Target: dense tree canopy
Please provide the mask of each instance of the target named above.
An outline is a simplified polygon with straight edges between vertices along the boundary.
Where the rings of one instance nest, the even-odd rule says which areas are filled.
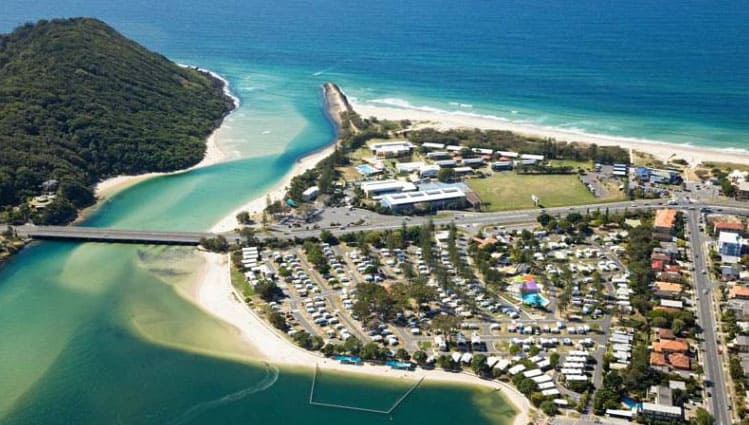
[[[112,175],[175,170],[188,167],[200,161],[205,153],[205,139],[232,107],[232,100],[223,93],[221,82],[198,70],[181,67],[127,39],[102,22],[93,19],[77,18],[27,24],[6,35],[0,35],[0,208],[23,203],[41,192],[40,184],[51,179],[60,181],[54,214],[39,214],[33,218],[38,221],[60,222],[70,218],[71,208],[79,208],[93,203],[92,184]]]

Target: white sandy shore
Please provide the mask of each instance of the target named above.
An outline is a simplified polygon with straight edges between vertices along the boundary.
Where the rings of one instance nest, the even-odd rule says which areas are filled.
[[[206,145],[206,152],[201,162],[187,169],[172,172],[168,173],[164,172],[157,172],[134,175],[121,175],[104,180],[98,183],[95,188],[95,196],[100,200],[110,197],[121,191],[142,181],[155,177],[173,174],[184,173],[202,167],[213,165],[224,161],[226,156],[216,142],[215,132],[217,129],[207,138]]]
[[[559,141],[575,141],[585,143],[594,143],[601,146],[618,146],[651,154],[658,159],[664,161],[675,158],[681,158],[693,165],[708,161],[749,164],[749,150],[715,149],[643,139],[596,134],[591,134],[574,131],[515,122],[494,117],[468,113],[454,112],[427,111],[418,109],[376,105],[351,100],[352,108],[363,117],[376,117],[380,119],[395,120],[409,119],[415,123],[417,128],[431,127],[439,130],[460,129],[506,130],[530,136],[549,138],[553,138]]]
[[[446,372],[441,370],[419,370],[411,372],[397,371],[385,366],[366,365],[358,366],[344,365],[296,346],[273,328],[242,301],[240,296],[232,286],[228,262],[229,258],[225,255],[203,252],[206,262],[202,280],[194,290],[195,302],[203,309],[237,328],[241,336],[254,347],[259,358],[274,364],[314,369],[317,364],[323,370],[333,370],[382,378],[405,379],[417,379],[424,376],[426,381],[434,381],[470,385],[478,385],[500,391],[502,395],[514,405],[518,413],[514,421],[514,425],[523,425],[528,424],[532,408],[528,400],[513,387],[506,383],[484,380],[468,374]]]
[[[301,174],[314,167],[322,160],[333,153],[338,140],[334,139],[329,145],[308,154],[297,160],[294,165],[268,192],[249,201],[223,218],[210,229],[211,232],[220,233],[231,231],[238,226],[236,217],[240,212],[245,211],[255,215],[265,209],[268,196],[271,202],[282,200],[286,192],[286,188],[290,183],[293,177]],[[346,100],[338,90],[328,82],[323,89],[327,113],[337,126],[341,126],[341,112],[349,109]]]
[[[286,192],[286,188],[290,183],[293,177],[302,173],[312,168],[323,159],[333,153],[336,143],[332,143],[328,146],[305,156],[296,161],[293,167],[275,184],[264,194],[256,198],[251,200],[223,218],[210,229],[211,232],[218,233],[228,232],[239,226],[235,216],[242,211],[246,211],[253,214],[262,212],[266,208],[267,197],[270,197],[271,202],[283,199]]]

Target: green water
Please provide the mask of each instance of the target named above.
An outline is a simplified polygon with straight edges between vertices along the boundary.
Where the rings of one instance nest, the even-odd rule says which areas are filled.
[[[128,245],[57,243],[34,243],[0,270],[0,424],[275,424],[410,423],[454,424],[456,419],[466,423],[507,423],[514,413],[496,393],[484,389],[423,385],[390,416],[308,406],[312,370],[277,369],[254,360],[251,347],[238,336],[236,330],[194,306],[186,299],[204,260],[191,249]],[[243,97],[241,107],[228,118],[218,133],[220,145],[236,160],[184,173],[151,179],[125,190],[96,208],[83,225],[140,229],[205,230],[250,199],[263,195],[302,155],[331,141],[334,131],[324,114],[319,81],[283,78],[229,63],[211,63],[231,80],[233,88]],[[401,383],[327,374],[318,391],[327,402],[388,406],[404,392]]]
[[[427,383],[415,391],[391,416],[340,410],[307,405],[312,371],[279,369],[253,360],[251,347],[238,336],[236,330],[192,305],[184,295],[191,289],[203,261],[193,249],[129,245],[58,243],[33,243],[0,271],[0,424],[218,424],[247,423],[269,424],[410,423],[454,424],[457,417],[461,423],[508,423],[514,413],[497,393],[485,389],[437,386]],[[304,128],[277,154],[265,154],[180,174],[148,180],[120,193],[95,211],[85,225],[131,228],[205,229],[248,199],[261,194],[286,172],[298,155],[311,147],[301,142],[308,139],[320,143],[332,136],[328,123]],[[385,409],[404,392],[403,383],[358,378],[346,375],[325,375],[318,394],[326,401]]]
[[[467,423],[505,423],[514,414],[495,393],[482,389],[448,388],[426,384],[415,391],[391,417],[307,405],[312,372],[307,370],[280,370],[251,360],[248,348],[231,328],[207,315],[177,295],[188,289],[201,260],[190,249],[93,244],[43,243],[27,249],[0,273],[0,362],[0,424],[165,424],[292,423],[297,424],[340,423],[455,423],[447,418],[460,418]],[[327,373],[318,382],[318,401],[360,404],[371,407],[390,406],[406,388],[404,382],[374,381]]]

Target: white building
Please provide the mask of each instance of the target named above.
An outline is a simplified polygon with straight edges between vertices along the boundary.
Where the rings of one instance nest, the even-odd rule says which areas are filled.
[[[457,187],[445,187],[445,188],[423,191],[415,191],[384,195],[380,200],[381,205],[386,208],[390,208],[394,212],[400,212],[412,209],[419,204],[431,209],[436,209],[448,207],[458,209],[463,208],[466,204],[466,195],[462,190]]]
[[[430,149],[435,149],[442,150],[445,148],[445,144],[435,143],[430,142],[426,142],[421,145],[423,148]]]
[[[419,161],[420,162],[400,162],[396,164],[396,169],[398,173],[411,173],[421,169],[425,164]]]
[[[373,154],[379,157],[397,157],[410,154],[414,146],[409,141],[395,141],[391,142],[386,142],[371,144],[370,149]]]
[[[643,415],[657,418],[670,419],[675,419],[682,418],[682,408],[677,406],[670,406],[645,402],[642,405],[641,412]]]
[[[426,165],[419,168],[419,178],[435,178],[438,174],[441,166],[434,164]]]
[[[497,153],[500,157],[513,158],[518,158],[519,156],[519,154],[515,152],[507,151],[498,151]]]
[[[539,161],[543,161],[545,156],[541,155],[527,154],[523,154],[519,156],[522,159]]]
[[[309,201],[314,199],[318,196],[320,191],[318,186],[312,186],[303,191],[302,196],[303,200],[305,201]]]
[[[418,188],[412,183],[399,180],[390,179],[388,180],[379,180],[362,182],[360,185],[361,190],[365,193],[366,196],[371,198],[381,196],[387,194],[415,191]]]

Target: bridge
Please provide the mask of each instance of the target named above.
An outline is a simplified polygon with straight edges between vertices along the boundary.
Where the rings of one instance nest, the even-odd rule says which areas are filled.
[[[498,225],[506,225],[535,223],[536,216],[542,211],[558,216],[572,212],[584,213],[588,210],[609,208],[612,213],[630,209],[652,209],[668,207],[685,210],[699,210],[706,208],[714,211],[749,216],[749,209],[747,203],[731,202],[710,203],[698,202],[681,202],[669,205],[662,202],[640,200],[635,201],[551,208],[545,209],[518,210],[490,213],[452,212],[449,216],[433,220],[435,225],[443,225],[453,222],[458,225],[468,226],[477,231],[481,226],[489,224]],[[12,226],[20,236],[43,240],[63,240],[120,243],[184,245],[199,245],[201,238],[215,238],[218,234],[205,232],[142,230],[133,230],[76,226],[46,226],[22,225]],[[412,219],[399,216],[386,216],[386,221],[378,223],[346,228],[328,226],[312,229],[274,229],[267,233],[257,233],[256,238],[263,239],[273,237],[284,239],[304,238],[318,236],[321,230],[326,229],[337,235],[349,232],[395,229],[400,228],[405,218],[409,225],[422,225],[431,217],[416,217]],[[232,243],[241,237],[234,231],[220,234]],[[4,229],[6,225],[0,225],[0,230]]]
[[[201,238],[215,238],[217,234],[202,232],[161,231],[151,230],[134,230],[72,226],[43,226],[23,225],[13,227],[18,235],[41,240],[64,240],[119,243],[152,244],[183,245],[199,245]]]

